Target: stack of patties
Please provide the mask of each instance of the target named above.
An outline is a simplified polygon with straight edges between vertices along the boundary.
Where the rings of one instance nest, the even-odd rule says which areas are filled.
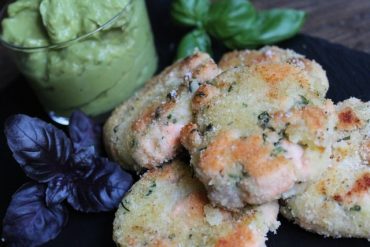
[[[207,54],[198,53],[174,64],[152,80],[128,101],[116,109],[105,125],[104,138],[108,153],[125,168],[139,172],[151,169],[133,187],[125,197],[116,215],[114,226],[114,239],[119,246],[265,246],[266,233],[277,229],[277,200],[281,199],[284,215],[311,231],[337,236],[357,236],[366,237],[366,234],[340,233],[331,234],[333,228],[319,222],[313,226],[304,211],[301,215],[294,205],[299,205],[300,198],[308,194],[311,187],[330,170],[334,163],[332,148],[338,141],[339,129],[334,105],[324,97],[329,87],[325,72],[319,64],[289,50],[284,50],[274,47],[266,47],[258,51],[229,52],[220,60],[220,69]],[[363,150],[361,159],[368,159],[369,144],[362,129],[361,134],[364,144],[359,144]],[[190,153],[191,161],[172,160],[184,151]],[[322,212],[309,209],[319,219]],[[362,208],[367,202],[354,204]],[[368,190],[363,190],[368,199]]]

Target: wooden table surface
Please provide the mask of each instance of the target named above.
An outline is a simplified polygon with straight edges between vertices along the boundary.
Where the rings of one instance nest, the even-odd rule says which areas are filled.
[[[302,32],[310,35],[326,39],[333,42],[358,50],[370,53],[370,0],[253,0],[254,5],[259,9],[274,8],[278,7],[285,8],[293,8],[307,11],[308,17],[304,26]]]

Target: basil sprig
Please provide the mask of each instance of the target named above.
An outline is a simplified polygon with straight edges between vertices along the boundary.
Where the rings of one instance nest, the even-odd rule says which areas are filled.
[[[207,31],[215,38],[224,41],[229,40],[239,33],[251,28],[255,22],[257,13],[253,6],[249,1],[243,0],[223,0],[214,2],[210,8],[208,15],[204,17],[207,19],[206,24]]]
[[[253,7],[252,3],[246,0],[219,0],[211,3],[209,0],[174,0],[172,4],[171,13],[173,19],[178,24],[189,27],[195,27],[196,30],[185,36],[180,43],[177,55],[178,60],[179,59],[192,54],[194,49],[209,52],[211,45],[209,35],[216,39],[221,41],[224,45],[231,49],[253,48],[258,46],[272,44],[289,38],[295,35],[300,29],[305,21],[306,13],[303,11],[288,9],[274,9],[263,11],[258,11]]]
[[[195,26],[200,28],[204,25],[205,17],[208,13],[211,4],[209,0],[179,0],[181,1],[174,0],[171,9],[171,14],[176,23],[180,24],[180,25],[192,27]]]
[[[116,209],[124,195],[132,185],[133,180],[131,175],[121,169],[119,165],[101,156],[101,126],[94,122],[83,113],[76,110],[71,116],[69,128],[70,138],[60,129],[39,119],[20,114],[8,118],[4,129],[8,144],[13,156],[28,177],[35,180],[22,186],[13,196],[3,220],[3,231],[1,235],[1,242],[5,242],[8,247],[32,247],[41,245],[56,237],[68,221],[68,210],[66,202],[76,210],[84,212],[103,212]]]
[[[212,55],[211,40],[209,36],[205,30],[203,29],[198,28],[189,33],[183,37],[183,38],[179,44],[177,51],[177,59],[184,58],[182,57],[192,54],[196,49],[207,52]]]

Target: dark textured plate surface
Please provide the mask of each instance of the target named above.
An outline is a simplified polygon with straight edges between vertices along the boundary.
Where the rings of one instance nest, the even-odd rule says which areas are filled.
[[[366,100],[370,100],[370,55],[348,49],[342,46],[332,44],[322,40],[304,35],[300,35],[279,45],[285,48],[290,48],[305,55],[309,58],[314,59],[322,65],[327,72],[331,87],[327,96],[336,102],[352,96]],[[51,247],[64,246],[88,247],[115,246],[111,239],[114,213],[82,214],[70,210],[70,220],[67,226],[57,238],[46,245]],[[176,45],[183,34],[185,30],[172,26],[169,15],[169,0],[161,0],[151,1],[147,0],[160,61],[160,69],[172,63]],[[279,229],[277,235],[271,234],[267,243],[268,247],[342,247],[346,246],[357,247],[370,247],[370,241],[355,239],[339,239],[325,238],[305,231],[281,218],[282,225]],[[23,78],[20,77],[0,93],[0,125],[2,131],[5,118],[13,114],[23,113],[42,118],[48,120],[40,105]],[[12,195],[24,182],[28,181],[19,167],[13,159],[6,145],[3,131],[0,132],[0,219],[2,219]],[[215,59],[219,58],[225,49],[215,43]]]

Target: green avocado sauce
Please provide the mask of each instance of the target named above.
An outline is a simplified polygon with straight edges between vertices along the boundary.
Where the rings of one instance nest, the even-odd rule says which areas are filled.
[[[29,80],[32,87],[47,110],[52,111],[59,115],[68,116],[75,109],[80,109],[90,115],[95,116],[109,111],[122,101],[130,97],[136,89],[152,76],[156,69],[157,61],[153,40],[144,0],[18,0],[9,5],[7,16],[1,23],[2,29],[1,38],[9,44],[25,47],[33,47],[48,46],[72,40],[95,30],[124,10],[124,12],[118,19],[102,30],[82,40],[73,42],[62,48],[45,49],[40,51],[28,52],[18,51],[13,54],[20,69]]]

